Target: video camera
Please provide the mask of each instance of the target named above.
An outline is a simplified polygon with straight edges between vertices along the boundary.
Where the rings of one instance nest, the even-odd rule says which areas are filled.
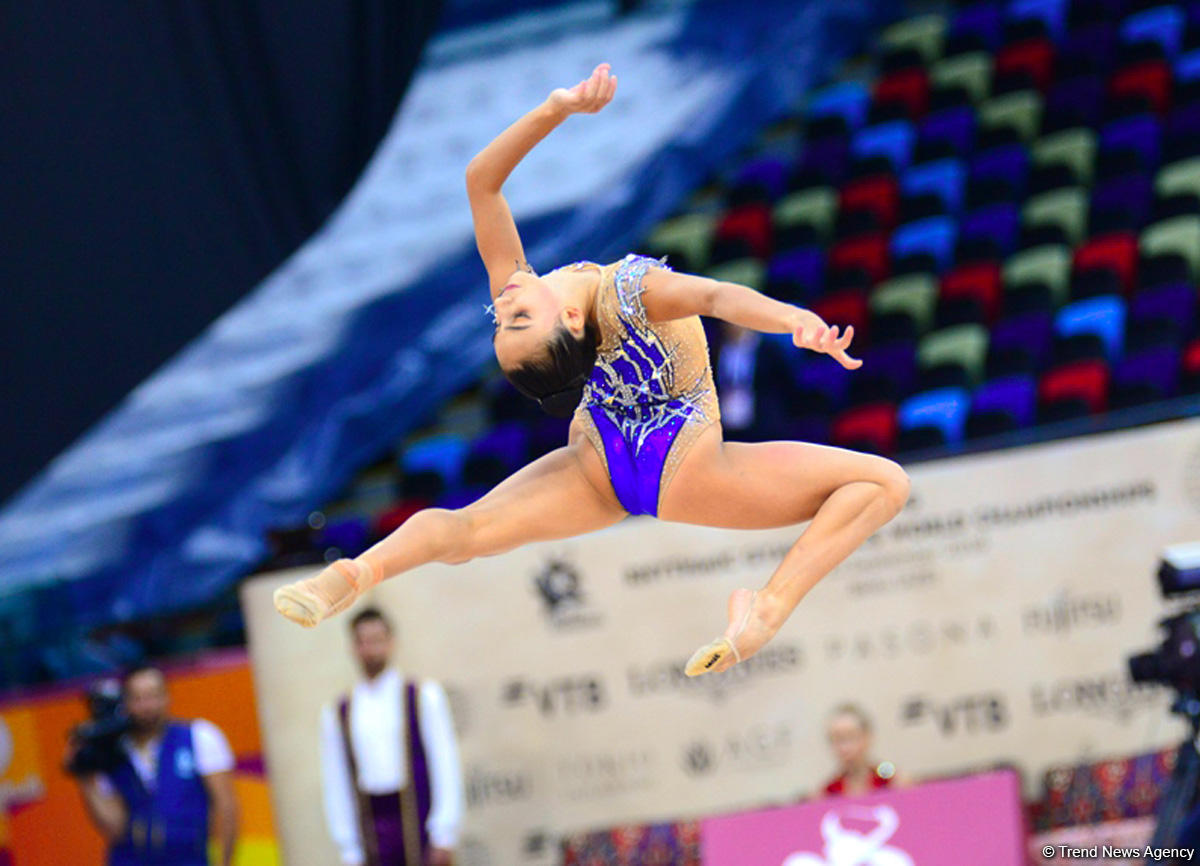
[[[1166,630],[1166,637],[1157,649],[1130,657],[1128,661],[1132,681],[1142,683],[1159,683],[1170,686],[1185,695],[1200,695],[1200,603],[1160,621],[1160,626]],[[1200,590],[1200,543],[1176,545],[1165,550],[1157,575],[1163,596],[1170,598]]]
[[[106,678],[96,682],[87,690],[86,699],[90,719],[72,729],[71,738],[81,743],[66,768],[71,775],[81,776],[113,770],[121,759],[119,739],[132,725],[124,710],[121,683],[116,678]]]

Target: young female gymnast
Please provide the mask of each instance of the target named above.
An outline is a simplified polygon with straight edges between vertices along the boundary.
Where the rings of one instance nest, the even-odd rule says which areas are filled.
[[[671,271],[658,261],[632,254],[608,266],[579,261],[539,276],[525,263],[522,244],[500,187],[523,157],[571,113],[596,113],[613,98],[618,80],[603,63],[583,83],[554,90],[545,102],[510,126],[472,160],[465,173],[478,248],[489,277],[496,358],[511,383],[553,415],[572,416],[567,445],[539,458],[463,509],[424,509],[356,559],[340,559],[319,574],[276,590],[274,602],[281,614],[308,627],[348,607],[366,589],[427,562],[463,563],[533,542],[566,538],[606,527],[631,514],[651,514],[665,520],[720,527],[760,529],[810,522],[761,591],[735,590],[730,596],[725,634],[696,652],[686,666],[687,675],[723,671],[755,654],[774,635],[810,588],[902,509],[909,493],[908,477],[896,463],[880,457],[820,445],[781,441],[753,444],[724,442],[701,316],[714,317],[766,333],[790,333],[796,347],[824,353],[851,370],[862,364],[847,354],[853,328],[842,334],[811,312],[766,297],[744,286]]]

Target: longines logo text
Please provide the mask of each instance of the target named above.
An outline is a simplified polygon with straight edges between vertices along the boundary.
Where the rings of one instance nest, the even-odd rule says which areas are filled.
[[[534,586],[543,603],[544,613],[550,625],[559,629],[575,629],[597,626],[603,621],[602,615],[589,606],[582,590],[580,574],[574,566],[562,559],[551,559],[534,577]]]
[[[983,614],[972,619],[935,621],[919,620],[902,626],[888,627],[842,635],[831,635],[823,640],[823,651],[828,662],[861,661],[882,658],[893,658],[905,655],[923,655],[950,648],[992,640],[997,632],[995,620],[989,615]]]
[[[523,771],[497,770],[475,766],[468,769],[465,774],[465,786],[467,803],[470,808],[478,808],[496,804],[509,803],[527,800],[532,796],[533,786],[532,775]]]
[[[561,793],[571,799],[611,795],[650,787],[654,782],[655,754],[647,749],[631,749],[625,751],[582,754],[560,759],[555,768],[557,782]]]
[[[777,766],[789,756],[793,742],[792,731],[786,723],[757,725],[741,731],[728,734],[722,738],[698,739],[685,745],[681,759],[684,770],[690,775],[700,777],[722,770],[741,771],[752,771]]]
[[[598,712],[606,707],[608,702],[607,692],[600,676],[595,674],[583,674],[552,679],[544,682],[519,677],[508,680],[502,687],[502,703],[509,707],[528,705],[535,707],[542,715],[548,717]]]
[[[1155,684],[1133,682],[1125,672],[1114,672],[1106,675],[1061,679],[1046,683],[1036,683],[1030,688],[1031,708],[1036,716],[1071,715],[1082,715],[1111,718],[1126,723],[1140,709],[1153,708],[1156,712],[1161,709],[1165,691]]]
[[[989,692],[957,697],[942,701],[926,696],[913,696],[903,702],[901,708],[901,724],[906,727],[933,725],[943,736],[972,735],[998,732],[1006,728],[1010,720],[1010,713],[1003,695],[997,692]]]
[[[627,670],[627,680],[631,695],[636,698],[667,694],[680,694],[697,695],[718,702],[724,700],[730,693],[750,680],[788,674],[800,669],[804,661],[801,646],[777,640],[763,648],[759,653],[718,676],[687,677],[684,672],[684,659],[674,659],[655,662],[643,667],[632,667]]]
[[[1074,594],[1064,590],[1046,604],[1027,607],[1022,614],[1022,628],[1024,633],[1066,635],[1076,629],[1116,624],[1121,618],[1121,597],[1110,594]]]

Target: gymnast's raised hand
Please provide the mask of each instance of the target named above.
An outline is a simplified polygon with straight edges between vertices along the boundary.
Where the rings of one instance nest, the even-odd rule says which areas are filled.
[[[753,655],[774,636],[807,591],[900,510],[908,497],[908,477],[898,464],[881,457],[823,445],[791,441],[725,442],[701,317],[712,317],[765,333],[790,334],[798,349],[823,353],[851,370],[862,363],[846,354],[854,331],[831,326],[811,312],[767,297],[746,286],[671,270],[664,262],[632,253],[613,263],[578,261],[541,273],[526,262],[520,236],[501,188],[521,160],[572,113],[598,113],[615,95],[618,82],[605,63],[572,88],[558,88],[480,151],[465,170],[477,246],[487,274],[496,361],[515,388],[550,414],[571,418],[566,444],[522,468],[472,504],[457,509],[429,508],[416,513],[395,531],[354,559],[341,559],[314,576],[278,589],[274,598],[278,611],[301,625],[312,626],[349,606],[367,588],[429,562],[464,563],[536,542],[566,538],[601,529],[635,514],[707,526],[753,529],[808,524],[760,589],[738,588],[730,594],[725,632],[695,652],[685,666],[689,675],[720,672]]]

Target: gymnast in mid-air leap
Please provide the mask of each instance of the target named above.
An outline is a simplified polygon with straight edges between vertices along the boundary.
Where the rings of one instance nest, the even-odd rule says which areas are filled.
[[[274,600],[281,615],[308,627],[348,607],[365,589],[428,562],[463,563],[535,542],[571,537],[612,525],[630,514],[650,514],[664,520],[719,527],[758,529],[809,523],[761,590],[735,589],[728,602],[728,626],[723,635],[695,652],[686,666],[687,675],[720,672],[755,654],[774,636],[807,591],[904,507],[910,489],[907,475],[896,463],[881,457],[820,445],[786,441],[742,443],[724,441],[701,315],[713,317],[765,333],[790,334],[796,347],[826,354],[850,370],[862,364],[846,353],[854,331],[830,326],[814,313],[767,297],[747,287],[672,271],[659,261],[633,254],[607,265],[579,261],[540,275],[529,266],[501,186],[523,157],[571,113],[598,113],[613,98],[618,80],[605,63],[575,87],[555,89],[544,102],[501,133],[467,167],[466,180],[478,248],[489,277],[496,360],[511,383],[550,414],[572,417],[567,444],[530,463],[472,504],[459,509],[425,508],[356,559],[339,559],[317,575],[277,589]]]

